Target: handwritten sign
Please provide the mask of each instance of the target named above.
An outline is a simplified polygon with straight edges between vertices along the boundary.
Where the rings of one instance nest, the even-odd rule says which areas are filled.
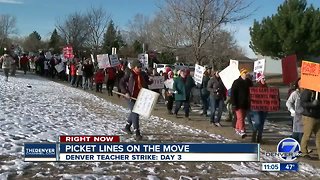
[[[258,87],[250,87],[250,92],[251,106],[251,110],[256,111],[265,111],[270,112],[275,111],[279,111],[280,107],[279,96],[279,90],[278,88]]]
[[[144,117],[149,118],[151,115],[151,113],[158,99],[159,95],[159,93],[143,88],[142,88],[139,93],[137,99],[133,108],[132,112],[136,113]]]
[[[119,65],[120,64],[117,54],[111,54],[113,55],[109,55],[110,63],[111,67],[115,67]]]
[[[97,55],[97,60],[99,68],[103,68],[104,69],[108,67],[110,67],[109,58],[108,54],[99,54],[101,55]]]
[[[227,90],[231,89],[232,85],[235,80],[239,78],[240,74],[239,70],[237,67],[233,66],[230,66],[229,64],[229,66],[220,72],[219,75],[221,78],[221,79]]]
[[[163,89],[164,87],[164,77],[162,76],[155,76],[150,78],[153,80],[153,83],[147,87],[150,89]]]
[[[301,72],[301,82],[300,86],[303,88],[312,90],[316,91],[320,91],[320,64],[318,63],[311,62],[307,61],[302,61]]]
[[[260,74],[264,74],[265,70],[265,61],[266,63],[265,59],[259,59],[261,60],[256,60],[254,63],[254,72],[256,76],[255,78],[257,79],[258,78],[257,75]]]
[[[58,63],[60,64],[55,65],[55,68],[59,74],[61,72],[64,70],[64,66],[63,63]]]
[[[202,83],[203,75],[205,71],[205,67],[201,66],[197,64],[195,66],[194,79],[196,83],[200,84]]]

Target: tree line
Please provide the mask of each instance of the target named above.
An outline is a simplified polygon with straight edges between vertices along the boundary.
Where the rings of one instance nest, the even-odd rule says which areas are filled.
[[[228,62],[230,58],[235,58],[244,57],[243,51],[237,44],[232,33],[225,28],[227,24],[245,19],[250,14],[245,12],[250,5],[246,0],[205,0],[201,1],[195,0],[166,0],[159,5],[159,9],[155,14],[153,18],[149,18],[141,14],[138,14],[130,20],[126,29],[121,29],[114,24],[110,14],[102,8],[97,8],[91,7],[85,12],[76,12],[72,13],[64,19],[56,21],[56,27],[52,32],[50,40],[46,41],[42,40],[41,36],[36,31],[19,41],[25,51],[37,51],[42,48],[50,49],[55,53],[60,52],[62,48],[65,44],[72,44],[75,54],[82,55],[105,53],[111,53],[111,47],[117,47],[119,56],[128,57],[135,57],[144,51],[155,51],[161,54],[158,57],[160,61],[173,63],[178,55],[180,61],[184,61],[202,64],[212,64],[218,66],[222,66]],[[14,33],[15,25],[15,18],[9,15],[12,21],[9,31],[7,35]]]

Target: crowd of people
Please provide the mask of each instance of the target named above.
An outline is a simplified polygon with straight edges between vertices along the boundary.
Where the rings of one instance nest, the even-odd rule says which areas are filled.
[[[153,90],[162,94],[165,100],[168,114],[173,115],[179,119],[179,112],[182,106],[183,106],[185,120],[190,120],[190,103],[192,100],[192,89],[197,88],[200,92],[203,112],[201,114],[209,119],[210,124],[216,127],[222,127],[221,120],[223,111],[227,110],[228,118],[232,123],[236,134],[242,138],[246,138],[247,134],[245,120],[247,120],[252,132],[251,141],[255,143],[263,143],[263,134],[264,126],[268,113],[267,111],[256,111],[251,109],[250,104],[250,87],[268,88],[266,81],[266,77],[262,74],[257,74],[255,79],[252,77],[247,69],[241,69],[239,78],[233,82],[231,89],[227,90],[219,75],[219,71],[213,71],[211,67],[206,67],[201,84],[195,83],[189,69],[180,69],[179,72],[167,66],[163,75],[166,82],[171,82],[171,85],[166,84],[162,90]],[[132,125],[137,140],[142,140],[139,124],[139,115],[133,112],[132,110],[139,92],[143,88],[147,88],[152,82],[152,76],[158,76],[157,72],[153,68],[145,69],[138,59],[134,60],[129,64],[128,61],[120,61],[119,65],[115,67],[99,68],[98,63],[93,62],[91,58],[85,58],[81,59],[75,58],[71,60],[65,61],[59,56],[53,56],[48,59],[42,52],[37,56],[28,56],[24,54],[20,57],[7,51],[0,59],[5,76],[5,81],[7,81],[10,73],[13,77],[18,66],[23,70],[25,75],[29,71],[33,71],[41,76],[68,81],[72,87],[81,88],[84,90],[93,90],[95,85],[96,92],[102,93],[104,83],[106,86],[107,92],[109,96],[113,96],[114,88],[116,85],[119,94],[122,94],[128,101],[128,105],[131,111],[126,125],[123,130],[127,133],[132,134],[131,127]],[[301,145],[302,153],[304,157],[309,157],[310,150],[307,148],[309,140],[313,132],[316,134],[316,145],[320,159],[320,104],[317,92],[310,90],[300,88],[300,78],[295,83],[294,89],[290,94],[286,103],[287,108],[293,118],[292,138],[296,139]],[[62,68],[56,68],[60,64]]]

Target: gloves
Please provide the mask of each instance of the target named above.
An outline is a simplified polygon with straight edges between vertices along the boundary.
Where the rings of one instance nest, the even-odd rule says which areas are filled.
[[[295,110],[293,109],[288,110],[290,111],[291,115],[291,116],[295,116]]]

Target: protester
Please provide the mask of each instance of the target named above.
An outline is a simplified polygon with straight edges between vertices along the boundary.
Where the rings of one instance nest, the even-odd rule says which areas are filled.
[[[291,93],[287,101],[286,102],[286,106],[291,114],[291,115],[293,118],[293,127],[292,132],[293,130],[292,137],[292,138],[296,139],[300,144],[303,134],[303,128],[302,117],[303,107],[301,106],[300,93],[301,95],[300,81],[300,77],[295,83],[295,85],[296,89]]]
[[[77,67],[76,76],[77,74],[76,87],[78,88],[80,84],[80,87],[82,87],[82,82],[83,76],[82,78],[83,74],[82,67],[82,63],[80,62],[77,63]]]
[[[8,53],[8,51],[5,51],[4,55],[0,58],[0,62],[2,63],[2,68],[4,72],[5,76],[5,81],[8,81],[9,71],[10,73],[11,66],[14,62],[14,60]]]
[[[250,85],[246,79],[247,77],[248,71],[244,68],[240,70],[240,77],[233,82],[231,89],[231,101],[236,114],[236,118],[237,118],[236,122],[236,126],[235,130],[237,135],[239,135],[243,138],[247,137],[245,129],[245,122],[246,112],[249,110],[250,106],[250,98],[249,100],[250,92]]]
[[[218,70],[217,72],[212,72],[212,75],[207,85],[207,89],[210,93],[211,114],[210,119],[210,123],[216,125],[214,126],[220,127],[222,126],[220,122],[222,114],[224,107],[224,101],[226,100],[226,96],[227,90],[224,85],[219,75],[219,74]],[[217,118],[215,115],[216,111],[217,107],[218,109]]]
[[[115,68],[111,67],[107,68],[106,69],[106,73],[108,78],[107,79],[107,88],[108,94],[109,96],[113,96],[113,91],[112,93],[115,84],[116,76],[116,72]]]
[[[70,82],[71,86],[76,86],[77,72],[77,68],[74,60],[70,62],[70,69],[69,73],[71,77],[71,81]]]
[[[178,112],[183,104],[184,105],[185,117],[186,119],[190,120],[189,114],[190,108],[190,96],[191,90],[195,85],[195,84],[192,78],[188,78],[187,73],[185,69],[181,69],[180,71],[179,69],[180,74],[181,75],[174,80],[173,89],[175,94],[175,98],[176,104],[174,112],[175,116],[178,117]]]
[[[174,95],[174,91],[173,89],[169,87],[165,87],[165,96],[167,111],[169,115],[173,114],[172,110],[173,110]],[[168,73],[167,71],[167,78],[169,78],[165,81],[169,82],[173,82],[172,83],[174,82],[173,77],[173,71],[169,71]]]
[[[150,81],[148,76],[145,72],[140,69],[142,69],[142,65],[139,60],[134,60],[131,64],[131,68],[130,72],[125,74],[125,76],[121,79],[120,84],[121,92],[126,95],[125,96],[128,100],[129,108],[131,112],[128,118],[127,123],[124,129],[125,133],[132,134],[131,127],[133,125],[136,140],[141,140],[142,138],[139,125],[139,115],[136,113],[132,112],[136,100],[132,99],[133,98],[137,98],[137,97],[139,93],[142,88],[146,88],[149,86],[148,85],[152,84],[152,81]]]
[[[96,87],[96,92],[98,92],[102,93],[102,86],[104,82],[105,77],[105,73],[104,69],[100,68],[100,70],[99,68],[95,74],[95,79],[94,77],[95,81]]]
[[[13,52],[11,54],[12,59],[14,60],[11,65],[11,74],[9,75],[14,76],[16,75],[16,69],[19,68],[19,56]]]
[[[20,60],[20,64],[22,69],[24,72],[25,75],[28,70],[29,60],[27,56],[28,55],[24,53]]]
[[[302,117],[303,125],[303,134],[301,142],[301,148],[302,156],[308,159],[310,159],[311,158],[308,151],[308,143],[310,139],[312,132],[314,132],[316,136],[316,141],[315,139],[319,161],[320,159],[320,109],[319,92],[316,92],[312,90],[306,89],[304,89],[301,93],[300,98],[301,102],[301,106],[303,107]]]
[[[201,115],[207,116],[207,111],[209,107],[210,102],[209,101],[209,97],[210,93],[207,89],[207,86],[210,79],[210,74],[211,72],[209,68],[206,68],[206,69],[203,76],[202,82],[200,86],[200,93],[203,109],[203,113],[202,111]]]
[[[265,121],[268,113],[267,111],[257,111],[251,110],[251,111],[253,118],[253,132],[251,141],[254,143],[262,143],[262,136],[264,128]],[[256,80],[257,84],[256,86],[260,88],[266,88],[268,87],[266,83],[265,77],[264,75],[259,73]]]
[[[84,64],[82,68],[83,74],[83,88],[84,90],[88,89],[92,90],[92,79],[94,71],[94,67],[92,63],[91,59],[87,59]]]

